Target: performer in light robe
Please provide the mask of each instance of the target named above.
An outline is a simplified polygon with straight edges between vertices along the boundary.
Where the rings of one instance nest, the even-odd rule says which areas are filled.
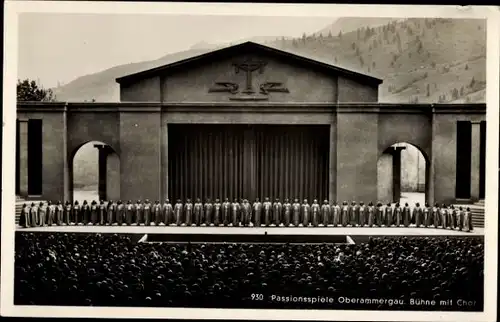
[[[318,227],[320,222],[320,210],[321,210],[319,205],[317,199],[314,199],[312,204],[311,207],[311,218],[312,226],[314,227]]]
[[[455,213],[456,219],[455,218],[456,224],[456,229],[461,231],[463,230],[464,214],[463,208],[460,206],[459,206]]]
[[[247,199],[244,199],[241,211],[242,215],[242,224],[244,227],[248,227],[250,224],[251,219],[252,215],[252,207],[250,203],[249,203]]]
[[[463,223],[463,230],[467,232],[473,231],[472,216],[472,215],[471,211],[469,207],[467,207],[463,214],[464,218]]]
[[[403,212],[399,202],[397,203],[396,204],[394,210],[395,226],[397,227],[401,227],[403,220]]]
[[[409,203],[405,203],[405,205],[403,209],[403,226],[405,227],[409,227],[411,222],[411,210],[408,204]]]
[[[299,199],[296,198],[292,206],[292,220],[293,226],[297,227],[300,225],[301,225],[302,220],[301,219],[301,206],[299,202]]]
[[[359,225],[360,227],[364,227],[366,225],[367,221],[367,208],[362,200],[359,205],[359,211],[358,209],[359,215]]]
[[[168,226],[172,225],[175,222],[173,214],[173,207],[169,199],[166,199],[162,207],[163,217],[165,221],[165,225]]]
[[[137,200],[137,201],[134,206],[135,212],[135,221],[137,226],[138,226],[144,223],[144,208],[141,200]]]
[[[173,209],[174,215],[175,225],[177,226],[181,226],[184,222],[184,207],[180,199],[178,199],[174,207],[174,211]]]
[[[154,220],[155,226],[159,226],[160,224],[164,223],[162,207],[159,200],[156,200],[154,206],[153,204],[152,211],[153,215],[152,217]]]
[[[48,225],[48,209],[47,205],[43,202],[40,202],[38,207],[39,217],[39,221],[42,223],[41,226]]]
[[[420,207],[420,203],[417,202],[414,209],[413,208],[413,212],[412,216],[414,221],[415,226],[418,228],[422,226],[424,221],[423,218],[424,217],[423,214],[422,208]]]
[[[203,206],[200,199],[198,197],[195,202],[193,207],[194,225],[199,226],[201,225],[203,217]]]
[[[252,206],[253,211],[253,226],[256,227],[260,227],[262,222],[262,204],[259,199],[260,198],[256,198],[255,201]]]
[[[92,225],[96,225],[98,222],[98,208],[97,203],[94,199],[91,203],[90,210],[90,220],[92,224]]]
[[[301,212],[302,224],[304,227],[308,227],[310,224],[310,218],[311,208],[309,204],[307,199],[304,199],[304,200],[301,206]]]
[[[235,198],[232,204],[231,205],[231,226],[236,227],[240,226],[241,207],[240,204],[236,198]]]
[[[277,198],[276,198],[274,203],[273,204],[273,210],[272,208],[273,216],[273,225],[278,226],[282,223],[282,205],[279,199]]]
[[[287,227],[291,226],[292,216],[292,206],[288,199],[285,199],[284,203],[283,204],[283,224],[286,228]]]
[[[183,213],[184,221],[186,226],[192,226],[196,225],[193,222],[193,205],[190,199],[187,199],[185,204],[184,207],[184,215]]]
[[[321,223],[323,227],[327,227],[329,225],[331,216],[331,208],[329,204],[328,200],[324,200],[323,204],[321,207]]]
[[[51,226],[55,224],[56,223],[55,212],[55,205],[50,201],[48,201],[48,203],[46,207],[47,219],[48,226]]]
[[[367,218],[368,227],[373,227],[375,223],[375,207],[371,201],[368,205]]]
[[[269,227],[272,217],[271,219],[272,213],[272,204],[269,199],[267,196],[263,204],[263,209],[264,225],[267,227]]]
[[[333,226],[336,227],[340,225],[341,221],[341,207],[337,204],[336,200],[333,204],[333,205],[331,208],[333,220],[332,221]]]
[[[213,205],[213,220],[214,226],[218,226],[222,225],[222,219],[221,221],[222,211],[222,204],[221,204],[219,199],[216,199],[214,204]]]
[[[432,224],[434,228],[438,228],[440,225],[440,221],[441,217],[440,212],[439,205],[436,203],[432,209],[431,211],[433,212],[431,213],[432,219]]]
[[[24,203],[21,210],[19,224],[22,227],[27,228],[31,227],[31,220],[29,212],[29,208],[27,207],[26,203]]]
[[[348,225],[350,217],[350,208],[347,202],[345,200],[342,205],[341,212],[341,223],[343,227],[346,227]]]
[[[231,204],[228,198],[225,198],[225,200],[222,205],[222,221],[224,226],[228,226],[229,222],[230,222]]]
[[[213,219],[213,204],[212,204],[210,199],[206,199],[206,201],[203,207],[204,223],[207,226],[214,226]]]
[[[58,225],[62,225],[64,221],[64,208],[61,202],[62,201],[58,201],[56,207],[56,217],[57,223]]]
[[[83,225],[88,225],[90,217],[90,207],[87,201],[85,199],[81,208],[82,220]]]
[[[442,204],[441,208],[440,209],[440,216],[441,228],[443,229],[447,229],[449,225],[448,218],[448,210],[445,204]]]
[[[107,225],[113,225],[115,220],[115,214],[116,206],[113,201],[114,200],[109,200],[107,204],[107,208],[106,212],[107,216]]]
[[[385,225],[386,227],[390,227],[392,226],[394,221],[393,214],[393,209],[391,203],[387,203],[384,210],[385,216],[384,214],[385,220]]]
[[[351,227],[357,227],[359,224],[359,207],[355,201],[353,201],[351,202],[350,211],[350,221],[349,223]]]
[[[72,215],[75,225],[79,225],[82,221],[81,207],[80,206],[78,201],[75,201],[73,206],[72,213],[74,215]]]
[[[66,201],[64,211],[64,220],[65,224],[69,226],[73,221],[73,211],[71,203],[68,201]]]
[[[427,203],[425,203],[425,206],[423,210],[423,223],[426,228],[430,226],[431,224],[431,213],[432,209],[431,209],[429,204]]]

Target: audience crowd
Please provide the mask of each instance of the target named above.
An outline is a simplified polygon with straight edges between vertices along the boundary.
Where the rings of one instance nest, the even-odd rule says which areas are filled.
[[[168,199],[162,204],[158,201],[152,203],[148,200],[132,202],[112,201],[89,202],[85,201],[81,206],[77,200],[74,204],[57,202],[23,204],[19,224],[23,227],[30,227],[60,225],[121,225],[214,226],[248,226],[257,227],[266,226],[325,227],[329,226],[358,227],[429,227],[468,231],[473,231],[471,209],[449,205],[421,205],[417,202],[413,208],[407,203],[403,206],[396,204],[368,203],[344,202],[340,205],[335,202],[331,204],[326,200],[321,204],[315,199],[310,205],[306,199],[301,204],[297,198],[291,203],[287,198],[283,203],[277,198],[273,203],[267,198],[262,202],[257,200],[251,204],[247,199],[230,202],[227,198],[221,203],[218,198],[212,203],[209,199],[203,204],[199,198],[193,203],[188,199],[184,204],[179,199],[173,206]]]
[[[207,307],[232,308],[305,308],[345,309],[482,310],[484,250],[482,239],[474,237],[392,237],[370,238],[366,243],[352,244],[278,244],[224,243],[150,243],[138,242],[133,235],[111,234],[82,234],[17,232],[16,237],[15,268],[15,304],[20,305]],[[321,298],[334,299],[333,303],[322,303]],[[444,305],[440,300],[452,300],[451,305]],[[468,305],[461,305],[461,301],[470,301]]]

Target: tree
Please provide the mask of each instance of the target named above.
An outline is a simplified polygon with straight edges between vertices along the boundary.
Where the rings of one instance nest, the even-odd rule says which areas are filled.
[[[431,84],[427,83],[426,88],[426,96],[429,97],[430,95],[430,85]]]
[[[328,38],[332,38],[332,36],[331,29],[328,34]]]
[[[339,39],[342,39],[342,31],[339,31],[338,36]],[[331,34],[331,31],[330,32]]]
[[[39,85],[33,80],[26,79],[22,81],[18,79],[17,88],[17,101],[41,101],[48,102],[55,101],[55,95],[51,89],[45,89]]]
[[[467,63],[465,66],[465,70],[468,70],[469,68]]]

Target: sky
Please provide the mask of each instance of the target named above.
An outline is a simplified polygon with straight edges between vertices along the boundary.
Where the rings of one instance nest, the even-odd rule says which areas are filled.
[[[18,54],[18,78],[38,80],[43,87],[47,88],[65,84],[81,76],[101,71],[122,64],[156,59],[165,55],[189,49],[193,45],[203,42],[212,44],[226,43],[256,36],[295,37],[315,32],[334,22],[338,18],[297,17],[215,16],[159,15],[91,14],[25,13],[19,15]]]

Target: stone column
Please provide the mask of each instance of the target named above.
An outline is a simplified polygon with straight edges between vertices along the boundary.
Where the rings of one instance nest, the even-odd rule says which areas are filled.
[[[480,127],[480,122],[471,122],[471,184],[471,191],[470,195],[472,200],[475,201],[479,200],[480,190],[480,145],[481,134]]]
[[[19,168],[19,178],[20,176],[19,183],[20,184],[19,191],[21,196],[26,197],[28,196],[28,120],[19,120],[19,160],[20,162],[18,166]]]
[[[398,202],[400,201],[401,193],[401,151],[407,148],[405,147],[393,147],[391,153],[393,155],[392,159],[393,171],[393,202]]]
[[[328,196],[330,203],[337,201],[337,153],[336,149],[337,143],[337,131],[336,124],[330,124],[329,155],[329,165],[328,192]]]
[[[107,158],[109,151],[106,145],[99,144],[95,144],[94,147],[98,149],[98,194],[100,200],[106,200],[106,195],[107,189],[106,185],[107,173]]]

